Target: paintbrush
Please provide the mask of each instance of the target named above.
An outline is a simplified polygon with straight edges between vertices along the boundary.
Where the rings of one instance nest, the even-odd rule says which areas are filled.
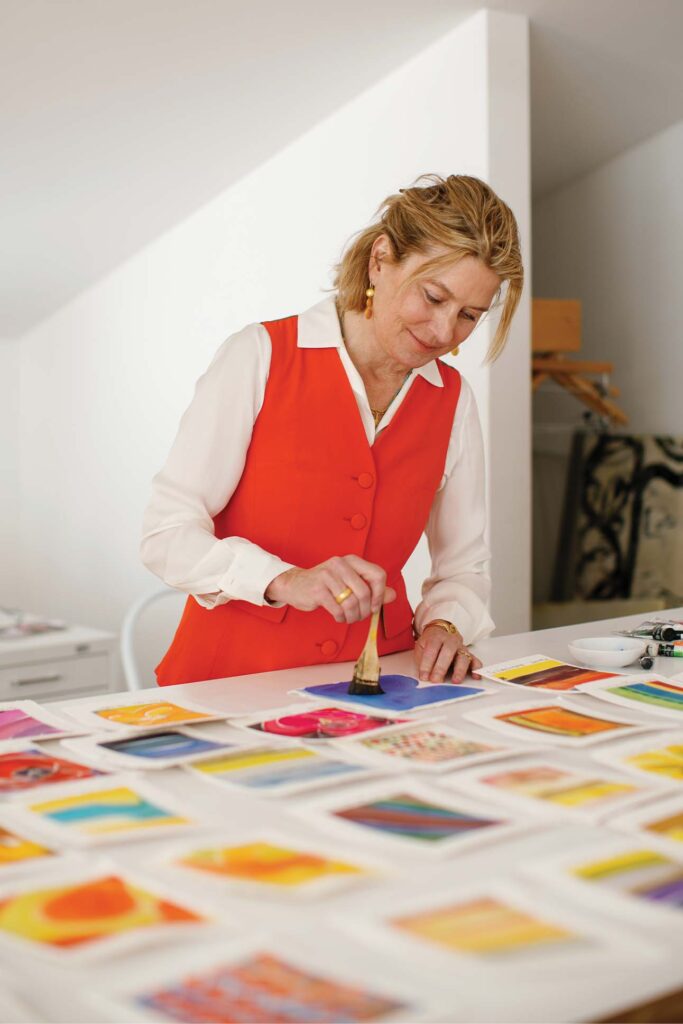
[[[377,636],[380,611],[372,613],[368,636],[362,652],[355,666],[348,693],[358,695],[378,695],[384,692],[379,682],[380,672],[380,666],[377,648]]]

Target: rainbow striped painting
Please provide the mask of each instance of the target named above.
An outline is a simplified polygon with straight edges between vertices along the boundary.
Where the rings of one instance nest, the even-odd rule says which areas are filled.
[[[340,809],[334,812],[338,818],[381,833],[407,838],[423,843],[439,843],[446,839],[469,835],[474,832],[503,823],[500,819],[450,809],[435,802],[427,802],[408,793],[399,792],[392,796]]]

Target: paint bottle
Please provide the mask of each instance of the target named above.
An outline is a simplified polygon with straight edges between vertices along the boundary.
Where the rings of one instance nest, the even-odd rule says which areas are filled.
[[[659,656],[672,657],[679,657],[683,658],[683,647],[679,647],[672,643],[659,643],[657,653]]]

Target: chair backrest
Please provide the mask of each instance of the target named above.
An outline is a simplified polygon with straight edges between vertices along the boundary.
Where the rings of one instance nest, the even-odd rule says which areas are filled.
[[[156,686],[154,669],[169,646],[180,618],[187,595],[177,590],[165,587],[142,596],[133,603],[125,614],[121,627],[120,640],[121,663],[127,687],[131,691]]]

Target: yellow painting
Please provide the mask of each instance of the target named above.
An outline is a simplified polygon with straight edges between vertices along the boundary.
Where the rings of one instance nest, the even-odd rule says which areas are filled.
[[[104,708],[96,710],[95,714],[106,720],[133,727],[148,728],[208,719],[215,717],[206,713],[199,712],[165,701],[160,701],[148,703]]]
[[[224,846],[198,849],[180,858],[179,864],[204,872],[242,881],[291,889],[332,877],[361,875],[366,872],[351,864],[303,850],[282,846],[266,841],[258,841],[230,847]]]
[[[645,826],[646,830],[655,834],[663,836],[671,840],[683,843],[683,811],[656,821],[651,821]]]
[[[664,776],[679,781],[683,781],[683,744],[670,744],[640,752],[625,758],[625,763],[643,771]]]
[[[4,866],[17,864],[39,858],[53,855],[53,851],[46,847],[8,830],[0,826],[0,869]]]
[[[394,926],[414,936],[459,952],[481,956],[496,956],[524,951],[532,947],[550,947],[576,938],[568,930],[543,920],[493,897],[481,897],[438,909],[393,919]]]
[[[270,749],[257,748],[253,750],[246,748],[242,751],[231,752],[193,765],[193,770],[208,775],[223,776],[256,768],[261,768],[293,761],[298,762],[318,759],[318,755],[314,752],[301,747]]]
[[[569,807],[580,807],[586,804],[592,804],[615,797],[637,792],[637,786],[598,777],[583,776],[564,768],[557,768],[551,765],[540,764],[531,766],[498,771],[484,777],[483,781],[491,786],[516,795],[545,801]]]

